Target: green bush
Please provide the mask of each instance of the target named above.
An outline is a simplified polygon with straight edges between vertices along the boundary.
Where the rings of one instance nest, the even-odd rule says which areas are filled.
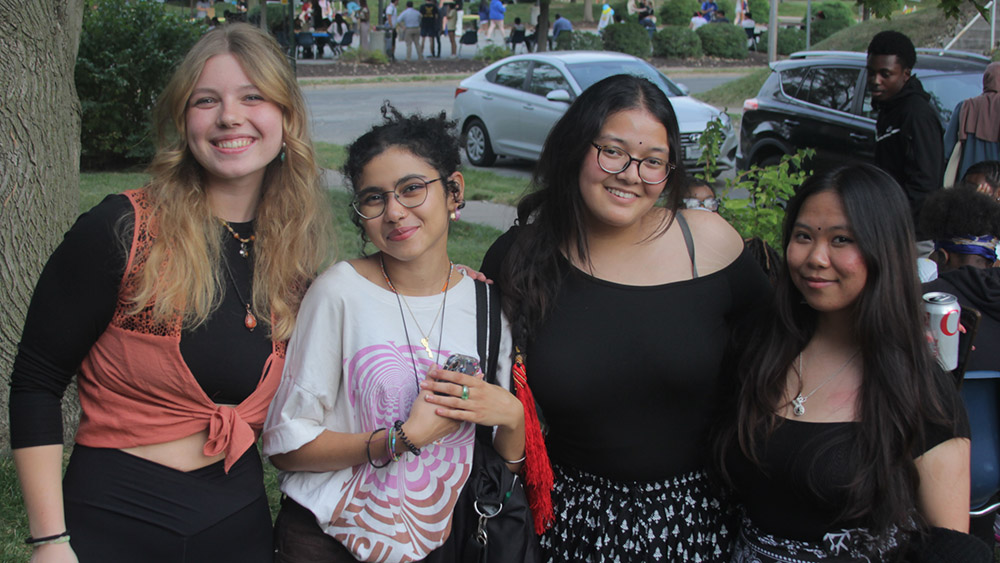
[[[668,0],[661,8],[659,14],[660,20],[658,23],[662,25],[683,26],[687,27],[689,25],[693,12],[700,10],[701,4],[698,0]]]
[[[653,41],[653,54],[657,56],[675,58],[697,58],[703,55],[701,42],[698,34],[684,26],[666,26],[654,34]]]
[[[729,59],[744,59],[748,56],[747,43],[747,36],[743,28],[734,25],[714,23],[701,26],[696,32],[700,38],[702,49],[706,55]]]
[[[148,162],[154,151],[150,112],[157,96],[167,83],[174,67],[197,40],[204,29],[180,16],[171,15],[158,2],[127,2],[123,0],[99,0],[97,9],[85,9],[75,74],[75,83],[82,107],[81,141],[81,165],[86,168],[127,166]]]
[[[474,59],[483,60],[489,62],[493,62],[512,55],[512,51],[501,45],[486,45],[480,49],[475,55]]]
[[[621,52],[645,59],[649,57],[651,48],[649,34],[646,28],[636,22],[625,22],[607,26],[602,33],[603,44],[605,50]]]
[[[585,50],[600,51],[604,49],[603,42],[601,36],[593,33],[580,31],[570,34],[570,50]]]
[[[814,16],[821,12],[823,13],[823,18],[814,18],[811,23],[810,36],[810,42],[814,44],[855,23],[854,15],[850,7],[838,1],[828,1],[812,5],[812,12]],[[805,17],[802,22],[805,26]],[[781,36],[779,32],[779,42]]]
[[[360,63],[380,65],[389,63],[388,57],[384,51],[364,49],[359,48],[357,49],[346,49],[340,56],[339,61],[353,63],[357,64]]]
[[[779,28],[777,39],[777,50],[780,55],[789,55],[795,52],[806,49],[806,34],[805,30],[797,28]],[[759,42],[759,49],[764,50],[768,44],[768,32],[764,31],[761,35]]]
[[[756,23],[768,23],[770,12],[770,4],[768,0],[749,0],[747,3],[747,7]]]

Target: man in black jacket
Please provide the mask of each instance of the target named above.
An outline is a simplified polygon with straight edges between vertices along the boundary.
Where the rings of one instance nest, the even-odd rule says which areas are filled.
[[[867,62],[868,82],[873,107],[878,110],[876,129],[875,163],[896,179],[907,195],[915,222],[925,198],[941,188],[944,169],[943,140],[943,128],[919,80],[910,74],[917,59],[914,47],[909,37],[895,31],[884,31],[875,35],[869,45]],[[917,240],[921,241],[927,238],[917,229]],[[924,256],[930,251],[930,246],[921,249]]]

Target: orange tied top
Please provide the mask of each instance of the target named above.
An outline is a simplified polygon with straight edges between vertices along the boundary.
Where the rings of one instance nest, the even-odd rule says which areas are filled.
[[[135,224],[131,248],[122,282],[117,306],[112,321],[82,362],[78,384],[82,414],[76,441],[89,447],[124,448],[168,442],[207,430],[209,435],[203,453],[207,456],[225,455],[225,472],[255,443],[262,428],[269,404],[277,388],[284,364],[285,342],[274,342],[256,390],[237,406],[217,405],[204,393],[180,354],[181,319],[179,315],[164,324],[153,321],[151,304],[134,316],[128,313],[131,295],[154,240],[155,220],[151,214],[151,204],[145,191],[133,190],[124,193],[132,202],[135,213]]]

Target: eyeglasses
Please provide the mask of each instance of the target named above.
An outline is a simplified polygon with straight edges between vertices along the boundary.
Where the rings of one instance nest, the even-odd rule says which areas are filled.
[[[622,148],[612,145],[600,145],[596,143],[592,143],[598,152],[597,161],[602,170],[611,174],[617,174],[623,172],[630,166],[632,162],[636,162],[639,177],[644,183],[656,185],[666,181],[671,171],[675,169],[675,165],[661,158],[653,157],[648,157],[644,159],[635,159]]]
[[[713,212],[718,210],[720,202],[717,198],[707,198],[703,200],[700,200],[696,198],[684,198],[683,202],[686,209],[705,209]]]
[[[393,191],[379,191],[373,188],[366,189],[355,195],[352,206],[357,214],[365,219],[375,219],[384,213],[388,200],[387,195],[392,194],[396,201],[406,208],[415,208],[424,203],[427,197],[427,187],[434,182],[444,180],[443,176],[432,180],[423,180],[416,178],[409,178],[398,182]]]

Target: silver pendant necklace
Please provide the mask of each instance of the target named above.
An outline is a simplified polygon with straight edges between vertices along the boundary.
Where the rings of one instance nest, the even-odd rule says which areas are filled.
[[[804,396],[800,391],[796,397],[790,401],[795,416],[802,416],[806,413],[804,403],[815,393],[843,372],[858,354],[861,350],[856,350],[845,363],[810,392]],[[804,388],[803,352],[800,352],[798,359],[798,366],[797,373],[800,385],[800,390]]]

